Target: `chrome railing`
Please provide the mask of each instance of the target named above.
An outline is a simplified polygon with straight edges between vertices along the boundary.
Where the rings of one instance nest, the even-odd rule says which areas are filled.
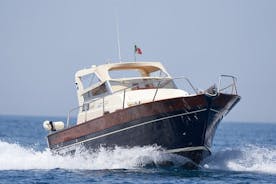
[[[230,94],[237,94],[237,90],[236,83],[237,80],[236,77],[229,75],[220,75],[219,80],[219,85],[217,89],[214,84],[214,93],[210,93],[207,91],[199,91],[191,82],[187,77],[181,76],[183,77],[171,78],[160,78],[157,85],[151,89],[155,89],[155,92],[152,99],[152,102],[156,101],[156,97],[158,94],[159,90],[166,86],[169,82],[173,82],[176,80],[184,79],[191,88],[194,93],[196,94],[200,94],[205,93],[210,95],[215,96],[219,93],[225,92],[225,91],[229,89],[231,90]],[[87,121],[87,113],[90,109],[89,105],[97,101],[102,100],[102,115],[106,114],[105,107],[105,96],[103,96],[98,98],[92,99],[90,101],[83,103],[83,105],[76,107],[70,110],[67,115],[67,127],[71,126],[70,125],[70,119],[71,113],[77,110],[80,111],[80,108],[82,108],[82,111],[86,113],[85,114],[84,122]],[[126,85],[131,84],[131,86],[127,86],[123,89],[114,92],[113,94],[122,93],[123,93],[123,96],[122,109],[125,109],[125,106],[126,92],[131,89],[134,90],[134,88],[139,87],[142,83],[145,87],[148,84],[153,83],[151,82],[138,83],[134,85],[125,81],[121,82]],[[225,86],[222,85],[225,78],[230,79],[230,84],[229,84]]]
[[[235,94],[235,95],[239,94],[237,92],[236,82],[237,84],[237,78],[231,75],[220,75],[219,80],[218,93],[226,92],[228,90],[232,91],[229,93],[231,94]],[[230,78],[230,84],[223,85],[223,81],[224,79],[228,79],[229,80]]]
[[[194,86],[187,77],[181,76],[182,77],[177,77],[172,79],[172,80],[176,80],[183,79],[188,83],[195,93],[195,94],[199,94],[199,93],[198,89],[194,87]],[[154,96],[152,101],[154,102],[159,89],[163,87],[164,86],[160,86],[161,82],[160,80],[159,82],[156,89]]]

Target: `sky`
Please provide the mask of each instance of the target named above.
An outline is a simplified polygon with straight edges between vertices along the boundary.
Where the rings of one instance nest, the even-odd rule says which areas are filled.
[[[218,76],[222,74],[234,75],[238,78],[237,89],[242,99],[228,115],[224,121],[251,122],[276,122],[275,102],[276,84],[275,72],[276,68],[276,0],[270,0],[160,0],[68,0],[0,0],[0,114],[5,115],[66,116],[67,112],[78,105],[74,80],[75,72],[81,69],[106,63],[110,61],[118,61],[118,52],[116,26],[117,21],[119,25],[121,55],[123,61],[133,61],[133,46],[136,44],[142,49],[143,53],[137,60],[162,62],[173,77],[182,76],[188,77],[194,85],[201,89],[207,88],[211,85],[218,82]]]

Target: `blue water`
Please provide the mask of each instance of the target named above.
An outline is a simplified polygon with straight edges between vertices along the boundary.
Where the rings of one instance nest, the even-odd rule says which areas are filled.
[[[47,148],[47,143],[45,137],[47,134],[42,127],[42,123],[45,119],[58,120],[64,120],[66,118],[14,116],[0,116],[0,183],[62,183],[158,183],[276,183],[276,124],[262,123],[232,123],[222,122],[219,127],[216,134],[213,147],[213,155],[204,161],[200,169],[196,170],[186,170],[180,167],[185,158],[173,155],[164,155],[160,147],[154,146],[127,148],[122,148],[118,147],[114,150],[107,150],[103,148],[94,153],[89,154],[84,151],[74,157],[69,157],[53,156]],[[174,166],[160,166],[157,164],[168,160],[174,162]]]

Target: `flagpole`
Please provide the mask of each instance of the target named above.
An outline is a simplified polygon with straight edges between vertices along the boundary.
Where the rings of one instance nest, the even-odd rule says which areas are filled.
[[[136,62],[136,45],[134,45],[134,62]]]
[[[121,56],[120,41],[119,29],[118,16],[116,18],[116,26],[117,38],[118,52],[119,61],[121,64],[122,61]]]

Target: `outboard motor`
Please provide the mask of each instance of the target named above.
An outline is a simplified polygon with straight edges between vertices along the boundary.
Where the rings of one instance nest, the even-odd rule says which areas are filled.
[[[43,126],[45,130],[51,131],[55,131],[59,130],[64,129],[64,122],[60,121],[52,122],[54,121],[51,121],[47,120],[43,122]]]

